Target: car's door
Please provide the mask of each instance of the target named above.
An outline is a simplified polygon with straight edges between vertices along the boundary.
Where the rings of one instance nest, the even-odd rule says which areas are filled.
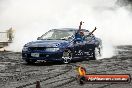
[[[95,49],[95,36],[93,35],[89,35],[91,36],[87,36],[85,39],[85,43],[83,51],[84,49],[84,56],[87,57],[91,56],[93,53]]]
[[[85,42],[81,40],[83,39],[80,39],[80,36],[74,39],[73,48],[73,55],[75,58],[79,58],[84,56],[84,50]],[[76,35],[75,34],[75,36],[76,36]]]
[[[74,46],[74,57],[82,58],[83,57],[88,57],[93,50],[94,49],[94,45],[90,43],[93,41],[94,35],[92,35],[87,37],[86,37],[83,42],[81,41],[75,41]],[[84,30],[84,34],[85,36],[89,35],[89,31],[88,30]]]
[[[82,43],[84,42],[76,42],[74,45],[74,57],[79,58],[84,56],[84,45],[86,45]]]

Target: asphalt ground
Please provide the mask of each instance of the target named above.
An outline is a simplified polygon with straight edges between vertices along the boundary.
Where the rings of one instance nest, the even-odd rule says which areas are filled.
[[[104,58],[97,60],[88,60],[73,62],[69,64],[56,63],[50,62],[47,63],[43,62],[38,62],[34,64],[30,65],[26,64],[21,58],[21,53],[19,52],[0,52],[0,88],[36,88],[36,81],[40,81],[40,84],[41,88],[132,88],[132,82],[124,84],[119,83],[115,84],[106,83],[98,84],[93,84],[87,83],[83,85],[80,85],[77,81],[77,75],[76,66],[78,66],[80,65],[86,68],[87,74],[128,74],[132,75],[132,46],[116,46],[115,49],[115,54],[113,57],[109,58]]]

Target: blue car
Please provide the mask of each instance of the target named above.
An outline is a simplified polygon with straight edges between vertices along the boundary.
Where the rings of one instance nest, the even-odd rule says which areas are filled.
[[[84,36],[83,40],[78,38],[75,37],[77,37],[76,34],[78,31],[78,29],[70,28],[63,28],[61,29],[54,29],[50,30],[44,34],[40,37],[38,37],[36,41],[28,42],[30,43],[25,44],[22,50],[22,59],[23,59],[28,63],[34,63],[38,60],[49,61],[57,61],[65,63],[70,63],[72,61],[80,59],[88,59],[95,60],[96,58],[96,53],[99,53],[100,55],[101,45],[101,41],[100,39],[96,37],[87,30],[85,29],[81,29],[82,32],[83,30]],[[98,50],[97,51],[97,52],[94,51]]]

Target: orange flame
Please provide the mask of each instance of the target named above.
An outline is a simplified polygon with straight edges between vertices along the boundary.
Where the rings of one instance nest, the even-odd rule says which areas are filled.
[[[84,67],[80,66],[78,68],[79,76],[85,76],[86,74],[86,69]]]

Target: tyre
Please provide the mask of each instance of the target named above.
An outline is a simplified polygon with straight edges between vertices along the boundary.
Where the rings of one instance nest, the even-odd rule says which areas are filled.
[[[93,50],[93,60],[96,60],[95,50],[94,52]]]
[[[67,64],[71,62],[72,58],[72,54],[71,50],[68,49],[63,52],[62,60],[63,58],[63,63]]]
[[[90,57],[90,60],[96,60],[96,58],[95,51],[92,51],[92,57]]]

